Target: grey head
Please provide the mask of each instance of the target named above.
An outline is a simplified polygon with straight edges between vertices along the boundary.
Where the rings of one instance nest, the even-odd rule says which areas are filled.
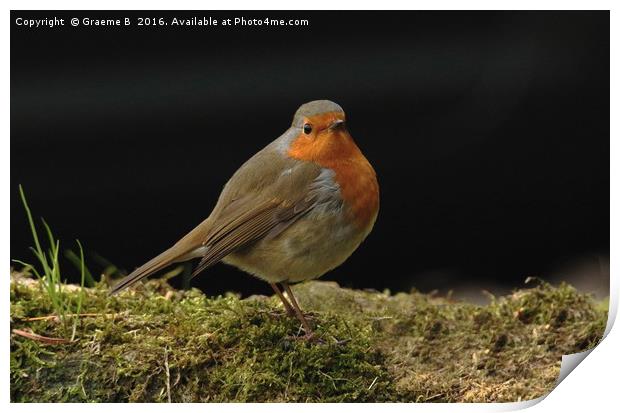
[[[293,127],[302,127],[304,117],[308,117],[324,113],[335,112],[340,112],[344,113],[344,110],[337,103],[327,100],[315,100],[301,105],[295,113],[292,124]]]

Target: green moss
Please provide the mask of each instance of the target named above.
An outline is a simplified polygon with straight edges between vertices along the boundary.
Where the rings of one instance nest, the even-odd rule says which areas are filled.
[[[252,297],[241,301],[236,295],[208,298],[197,290],[175,291],[162,281],[154,280],[111,298],[103,285],[88,290],[83,312],[97,315],[81,317],[75,342],[52,346],[14,335],[11,342],[11,400],[16,401],[173,401],[177,402],[278,401],[323,402],[358,401],[513,401],[538,397],[551,390],[558,375],[561,355],[584,350],[596,344],[605,328],[606,309],[566,284],[555,288],[545,283],[492,301],[488,306],[477,306],[416,293],[396,294],[344,289],[331,282],[310,282],[293,287],[301,305],[310,315],[320,341],[310,342],[299,339],[299,323],[286,316],[275,297]],[[28,329],[45,336],[61,337],[60,325],[52,319],[32,321],[27,318],[50,315],[51,306],[36,282],[22,277],[13,277],[11,288],[11,328]]]

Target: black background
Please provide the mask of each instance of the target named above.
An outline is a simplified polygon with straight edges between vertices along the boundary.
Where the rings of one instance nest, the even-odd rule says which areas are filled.
[[[609,255],[609,12],[302,12],[11,12],[11,257],[29,259],[30,238],[16,185],[23,184],[35,215],[43,215],[67,247],[79,237],[89,253],[94,251],[128,271],[165,249],[208,215],[225,181],[249,157],[289,127],[295,108],[308,100],[331,98],[345,108],[351,133],[377,171],[381,187],[381,210],[374,231],[346,263],[323,278],[360,288],[447,289],[463,285],[518,286],[529,275],[547,276],[554,268],[578,258]],[[137,16],[308,18],[309,27],[136,27]],[[270,292],[267,285],[226,265],[217,265],[192,282],[212,295],[231,289],[245,294]],[[15,26],[15,18],[65,17],[135,18],[131,27],[64,27],[35,29]],[[92,270],[101,271],[96,262],[89,261]]]

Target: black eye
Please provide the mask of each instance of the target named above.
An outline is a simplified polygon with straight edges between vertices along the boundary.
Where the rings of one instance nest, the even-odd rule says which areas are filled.
[[[310,124],[306,123],[305,125],[304,123],[303,129],[305,134],[310,134],[312,131],[312,126]]]

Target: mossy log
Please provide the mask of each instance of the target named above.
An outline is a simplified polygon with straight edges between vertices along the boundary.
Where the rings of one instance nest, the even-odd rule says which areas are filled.
[[[320,340],[302,340],[298,321],[286,316],[277,298],[256,296],[241,300],[234,293],[210,299],[198,290],[176,291],[162,281],[154,280],[110,298],[104,285],[88,290],[74,340],[56,345],[12,333],[11,341],[11,399],[15,402],[91,402],[233,402],[293,401],[300,402],[335,402],[342,401],[487,402],[528,400],[544,395],[553,388],[559,373],[561,356],[591,348],[602,338],[608,312],[601,304],[565,284],[555,288],[545,283],[494,299],[485,307],[412,292],[408,294],[345,289],[332,282],[309,282],[293,287],[302,308],[308,313]],[[36,280],[13,276],[11,284],[11,328],[50,337],[71,337],[68,327],[51,316],[53,307]],[[69,299],[77,288],[65,288]]]

